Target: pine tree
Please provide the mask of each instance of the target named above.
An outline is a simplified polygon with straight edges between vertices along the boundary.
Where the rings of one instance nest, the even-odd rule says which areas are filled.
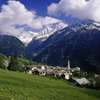
[[[15,52],[14,55],[14,59],[17,59],[17,56]]]
[[[8,68],[9,70],[22,72],[24,71],[23,66],[19,60],[15,58],[18,56],[15,55],[13,59],[13,56],[11,56],[11,60]]]
[[[4,59],[0,58],[0,68],[5,69],[5,68],[3,64],[3,60]]]

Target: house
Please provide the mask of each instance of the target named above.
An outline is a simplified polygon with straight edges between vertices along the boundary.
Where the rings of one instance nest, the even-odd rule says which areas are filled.
[[[64,79],[68,79],[67,80],[69,79],[69,74],[68,73],[64,73],[60,76]]]
[[[60,71],[61,69],[61,67],[60,66],[56,66],[55,69]]]
[[[59,71],[55,71],[54,74],[55,77],[59,77],[63,74]]]
[[[80,71],[80,67],[74,67],[76,68],[72,68],[71,71],[72,72],[76,71]]]
[[[41,68],[43,70],[45,70],[45,66],[42,65]]]
[[[26,71],[27,74],[32,74],[32,70],[27,70],[29,71]]]
[[[90,85],[92,83],[90,81],[85,78],[81,78],[79,79],[75,79],[74,85],[77,86],[78,86],[82,87],[86,85]]]
[[[46,74],[46,72],[41,69],[37,68],[32,72],[35,74],[42,76]]]
[[[72,76],[72,73],[67,73],[71,76]]]
[[[66,71],[64,70],[60,70],[61,73],[66,73]]]
[[[47,69],[46,72],[48,74],[53,74],[53,69]]]
[[[29,69],[33,71],[36,69],[36,66],[32,65],[27,67],[29,68]]]
[[[46,69],[48,69],[50,67],[46,65],[45,68]]]
[[[8,60],[4,60],[6,61],[2,64],[4,65],[6,70],[7,70],[8,67],[10,62]]]

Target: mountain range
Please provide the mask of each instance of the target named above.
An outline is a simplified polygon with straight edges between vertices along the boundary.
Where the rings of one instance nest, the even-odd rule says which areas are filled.
[[[67,24],[61,23],[60,23],[56,25],[54,29],[49,27],[48,27],[41,31],[35,36],[34,36],[32,40],[26,47],[29,51],[35,53],[39,51],[40,51],[42,50],[38,48],[42,45],[42,43],[48,39],[49,37],[50,36],[56,32],[57,31],[62,29],[67,26]]]
[[[56,26],[57,27],[53,30],[54,29],[44,29],[47,30],[52,30],[50,31],[43,32],[47,34],[45,35],[44,35],[40,36],[42,35],[38,36],[38,35],[35,37],[33,39],[28,45],[27,48],[28,50],[34,53],[37,53],[41,51],[47,47],[49,45],[60,39],[62,37],[68,34],[73,31],[77,31],[79,29],[83,27],[87,27],[89,29],[100,29],[100,23],[98,22],[96,22],[92,20],[81,20],[83,21],[79,20],[73,24],[69,26],[66,26],[66,27],[62,25],[61,27],[61,24]]]
[[[14,53],[16,53],[18,57],[23,57],[29,59],[33,58],[32,57],[32,53],[34,54],[38,54],[32,59],[37,62],[44,63],[55,66],[67,66],[67,61],[70,60],[71,62],[71,67],[75,67],[77,66],[81,67],[82,70],[96,71],[97,67],[99,67],[100,65],[100,52],[99,54],[100,48],[100,23],[92,20],[78,20],[78,21],[69,26],[66,24],[58,24],[54,29],[49,27],[46,28],[38,33],[33,32],[29,31],[28,33],[22,34],[17,38],[13,36],[4,35],[0,34],[0,53],[2,53],[8,56],[14,55]],[[20,39],[20,40],[18,39],[19,37]],[[21,40],[23,41],[20,41]]]
[[[67,27],[58,31],[57,31],[50,36],[49,37],[47,40],[42,43],[42,47],[46,48],[34,58],[32,59],[35,61],[39,62],[44,63],[55,66],[59,65],[60,66],[67,66],[67,61],[70,60],[71,62],[71,67],[75,67],[77,66],[81,67],[82,70],[96,71],[97,67],[100,66],[100,52],[99,54],[100,48],[100,23],[92,20],[88,20],[80,21],[80,20],[70,26]],[[44,42],[44,46],[43,44]]]

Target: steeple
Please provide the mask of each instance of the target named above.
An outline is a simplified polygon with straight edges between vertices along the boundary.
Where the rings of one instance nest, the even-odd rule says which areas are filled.
[[[70,69],[70,60],[68,60],[68,69]]]

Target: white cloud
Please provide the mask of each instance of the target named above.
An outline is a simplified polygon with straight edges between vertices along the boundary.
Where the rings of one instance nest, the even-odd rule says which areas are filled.
[[[17,35],[18,35],[23,32],[24,32],[24,28],[26,27],[20,28],[17,29],[15,26],[18,25],[20,26],[25,25],[31,28],[36,29],[40,29],[47,25],[51,25],[52,24],[61,22],[62,21],[51,17],[39,17],[37,16],[35,11],[32,10],[32,11],[27,10],[23,4],[18,1],[14,0],[9,0],[7,5],[2,5],[0,15],[0,31],[4,31],[3,32],[11,34],[16,36]]]
[[[75,17],[81,19],[92,19],[98,21],[100,21],[100,0],[88,0],[90,1],[82,0],[62,0],[58,3],[52,3],[49,7],[48,5],[47,11],[48,9],[48,14],[51,15],[58,15],[62,13],[65,13],[66,16],[71,15],[73,17]]]

